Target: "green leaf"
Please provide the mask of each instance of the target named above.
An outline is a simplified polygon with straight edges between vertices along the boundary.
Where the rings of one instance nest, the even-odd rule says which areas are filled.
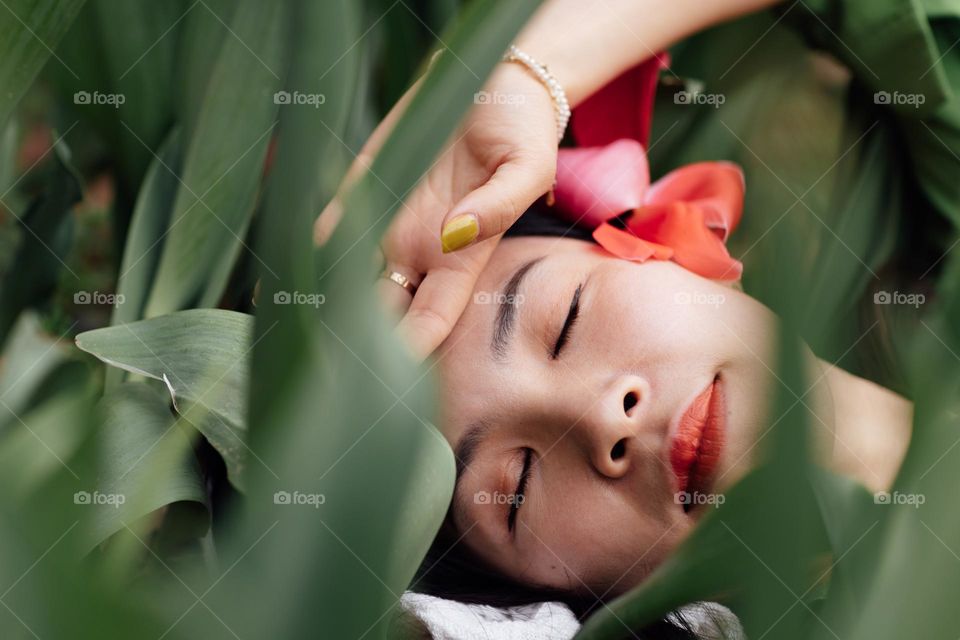
[[[173,130],[147,172],[135,206],[127,236],[118,279],[116,304],[111,319],[111,324],[117,325],[141,319],[150,286],[157,268],[176,193],[179,185],[176,175],[180,167],[181,148],[179,130]],[[111,369],[107,374],[108,387],[116,384],[124,375],[119,370]]]
[[[5,426],[0,443],[0,478],[6,497],[20,500],[55,475],[62,472],[73,475],[76,470],[71,462],[88,432],[77,424],[76,416],[87,414],[93,401],[92,389],[85,383],[89,377],[88,368],[77,362],[62,362],[45,376],[40,386],[58,386],[60,392],[19,407]]]
[[[146,515],[174,503],[191,502],[200,506],[195,512],[194,535],[201,535],[209,523],[204,485],[199,466],[193,454],[189,437],[177,423],[176,416],[171,412],[168,396],[161,390],[144,383],[126,383],[106,394],[97,406],[104,420],[95,434],[98,474],[95,482],[82,496],[92,498],[86,503],[92,512],[89,525],[90,545],[95,545]],[[101,503],[92,497],[96,493],[106,497]]]
[[[27,211],[17,218],[21,232],[19,245],[0,286],[0,344],[2,344],[21,310],[45,299],[53,290],[62,269],[69,269],[65,262],[72,232],[72,220],[68,215],[72,207],[81,198],[81,186],[78,178],[68,164],[68,151],[61,143],[55,146],[55,164],[41,194],[32,203]],[[79,277],[70,269],[69,281],[79,285]]]
[[[280,85],[280,75],[284,68],[285,41],[283,34],[285,4],[242,0],[234,13],[230,29],[211,71],[192,137],[187,141],[181,182],[152,291],[148,299],[145,316],[152,317],[191,306],[215,306],[221,296],[240,251],[252,216],[266,152],[276,121],[277,104],[274,95]]]
[[[185,311],[142,321],[85,332],[76,337],[78,347],[114,367],[161,381],[165,384],[177,411],[194,425],[224,458],[230,482],[242,489],[244,468],[246,464],[246,398],[249,375],[249,354],[253,320],[251,316],[230,311],[197,309]]]
[[[182,80],[182,89],[179,93],[177,103],[179,121],[184,130],[186,139],[193,138],[211,80],[211,74],[217,61],[221,54],[225,40],[232,37],[226,26],[231,23],[238,4],[237,0],[207,0],[202,4],[196,5],[184,19],[184,26],[179,49],[179,76]]]
[[[63,36],[83,5],[85,0],[7,0],[0,11],[0,88],[0,129],[4,129],[10,115],[50,56],[53,48]],[[59,64],[68,66],[67,62],[59,60]]]
[[[96,30],[87,44],[99,47],[109,84],[103,87],[87,87],[88,92],[96,89],[120,94],[126,99],[112,113],[111,126],[117,134],[125,164],[119,168],[129,178],[131,188],[135,187],[153,158],[151,149],[162,141],[173,120],[173,91],[169,90],[174,80],[177,38],[182,16],[189,5],[183,0],[156,2],[149,0],[125,0],[119,3],[111,0],[93,0],[88,8],[93,12]],[[91,105],[87,109],[104,108]]]
[[[28,312],[21,315],[14,327],[0,364],[0,432],[15,421],[18,414],[25,411],[45,379],[67,359],[66,346],[59,345],[49,336],[44,333],[37,318],[36,314]]]
[[[13,119],[4,128],[0,129],[0,174],[0,193],[6,193],[11,185],[15,184],[17,172],[17,155],[19,140],[20,129],[15,119]]]

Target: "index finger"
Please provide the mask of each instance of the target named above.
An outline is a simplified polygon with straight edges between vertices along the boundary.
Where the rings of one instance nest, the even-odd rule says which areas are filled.
[[[461,269],[445,268],[437,268],[429,272],[421,283],[407,313],[398,325],[398,330],[405,339],[417,359],[426,358],[448,337],[465,309],[472,295],[477,276],[469,271]]]

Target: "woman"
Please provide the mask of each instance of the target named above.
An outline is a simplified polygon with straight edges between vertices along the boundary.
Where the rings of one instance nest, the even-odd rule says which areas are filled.
[[[641,582],[755,461],[767,429],[776,319],[768,309],[730,284],[729,268],[699,270],[678,251],[641,262],[628,248],[590,233],[640,203],[599,211],[580,237],[540,204],[515,223],[522,212],[557,183],[558,210],[579,223],[594,207],[577,207],[558,172],[557,124],[563,134],[567,105],[574,107],[574,143],[597,148],[627,137],[641,141],[646,150],[666,139],[648,159],[657,176],[685,161],[719,157],[743,161],[753,193],[767,194],[766,207],[747,201],[747,211],[768,216],[749,243],[800,203],[848,249],[849,238],[841,237],[803,198],[807,187],[792,187],[745,141],[748,124],[763,116],[763,104],[714,109],[720,97],[754,94],[801,45],[796,35],[837,57],[853,74],[840,144],[811,177],[811,191],[838,165],[845,170],[830,178],[841,198],[828,207],[841,218],[860,208],[877,218],[869,242],[849,253],[872,274],[894,254],[891,221],[909,202],[915,222],[928,211],[956,218],[960,196],[953,186],[960,167],[960,102],[951,96],[960,50],[951,46],[958,11],[941,3],[901,0],[780,3],[769,0],[686,2],[549,0],[517,39],[517,55],[497,68],[483,90],[512,99],[480,102],[389,229],[383,244],[389,278],[381,287],[389,305],[406,312],[400,328],[420,355],[437,352],[443,383],[443,431],[458,455],[458,482],[450,514],[426,563],[419,589],[446,597],[505,605],[561,598],[581,613]],[[911,406],[902,397],[818,359],[809,349],[806,357],[812,388],[804,399],[816,418],[813,424],[819,462],[877,492],[890,486],[909,441]],[[687,83],[674,99],[672,117],[649,145],[647,120],[631,121],[652,96],[630,76],[636,65],[700,30],[766,7],[775,10],[760,22],[742,21],[677,48],[670,80],[682,84],[678,68],[694,69],[715,91],[713,104],[697,105]],[[362,169],[404,107],[405,98],[372,136],[355,169]],[[749,56],[788,29],[794,33],[766,68]],[[321,240],[339,214],[336,201],[317,222]],[[939,264],[943,244],[915,272],[926,274]],[[792,131],[790,152],[805,150],[806,139]],[[558,169],[577,177],[576,162],[565,162],[562,150]],[[920,256],[918,237],[905,235],[912,257]],[[623,100],[597,100],[615,86]],[[721,53],[716,42],[737,43],[737,50]],[[844,283],[862,296],[864,281]],[[770,196],[779,181],[787,194]],[[712,139],[728,130],[725,146]]]

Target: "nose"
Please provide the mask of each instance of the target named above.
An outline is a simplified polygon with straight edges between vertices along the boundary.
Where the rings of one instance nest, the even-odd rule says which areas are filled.
[[[582,422],[581,435],[587,448],[592,465],[600,473],[607,477],[615,479],[623,476],[629,471],[636,449],[639,445],[638,438],[644,408],[649,400],[649,384],[641,376],[625,375],[617,379],[604,390]]]

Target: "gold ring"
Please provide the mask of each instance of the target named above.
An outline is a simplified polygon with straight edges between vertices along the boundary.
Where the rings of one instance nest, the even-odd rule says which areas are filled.
[[[396,271],[384,272],[384,277],[398,285],[414,296],[416,293],[417,288],[407,277]]]

